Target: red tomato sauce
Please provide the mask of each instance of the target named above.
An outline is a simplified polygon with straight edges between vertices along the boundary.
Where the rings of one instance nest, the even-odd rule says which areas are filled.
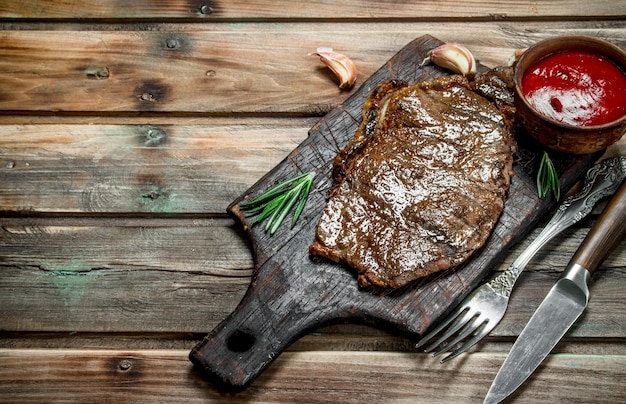
[[[530,104],[542,114],[553,119],[567,124],[579,126],[593,126],[608,123],[620,118],[626,114],[626,74],[618,66],[608,59],[590,52],[578,51],[566,51],[550,55],[542,59],[526,72],[522,78],[522,91]]]

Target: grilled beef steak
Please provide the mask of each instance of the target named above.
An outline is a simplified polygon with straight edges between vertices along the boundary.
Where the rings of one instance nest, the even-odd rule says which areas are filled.
[[[337,183],[332,189],[316,229],[316,239],[310,247],[310,253],[345,263],[357,271],[359,285],[365,287],[371,285],[398,288],[415,279],[459,265],[485,243],[502,211],[512,172],[512,155],[515,148],[513,125],[514,110],[506,100],[507,85],[501,80],[494,92],[474,90],[463,76],[454,75],[412,85],[394,81],[383,83],[373,90],[363,108],[363,121],[351,142],[339,152],[334,162],[333,174]],[[482,83],[483,90],[493,90],[493,82],[499,78],[492,75]]]

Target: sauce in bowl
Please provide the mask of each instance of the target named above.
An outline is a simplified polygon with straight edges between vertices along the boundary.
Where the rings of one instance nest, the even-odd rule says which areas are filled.
[[[525,72],[522,78],[522,92],[529,103],[540,113],[561,123],[577,126],[593,126],[605,124],[617,120],[626,114],[626,74],[615,64],[605,57],[584,51],[562,51],[543,58]]]

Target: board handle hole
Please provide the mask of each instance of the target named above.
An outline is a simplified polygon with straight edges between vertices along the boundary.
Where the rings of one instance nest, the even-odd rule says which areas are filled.
[[[254,345],[255,341],[255,337],[251,334],[240,330],[235,330],[227,339],[226,343],[229,350],[233,352],[244,352],[249,350]]]

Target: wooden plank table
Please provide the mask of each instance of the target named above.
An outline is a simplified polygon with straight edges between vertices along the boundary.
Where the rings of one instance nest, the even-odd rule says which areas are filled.
[[[529,265],[519,281],[504,320],[476,349],[446,364],[414,349],[414,340],[387,330],[352,324],[328,326],[297,340],[249,387],[238,394],[223,393],[202,378],[187,359],[190,349],[235,308],[249,285],[254,260],[246,237],[225,213],[225,208],[306,138],[308,131],[322,116],[348,98],[364,80],[413,39],[428,34],[447,42],[463,42],[486,67],[506,64],[514,50],[555,35],[582,34],[602,37],[626,49],[626,2],[562,0],[548,2],[424,1],[417,2],[248,0],[244,1],[48,1],[4,0],[0,6],[0,402],[364,402],[481,402],[511,345],[594,222],[593,216],[552,241]],[[626,402],[626,242],[622,242],[594,277],[589,308],[541,367],[509,402],[522,403],[549,402]],[[352,57],[360,76],[354,90],[339,91],[332,76],[310,52],[327,45]],[[529,242],[524,239],[496,270],[501,272]],[[626,137],[606,151],[606,157],[626,153]]]

